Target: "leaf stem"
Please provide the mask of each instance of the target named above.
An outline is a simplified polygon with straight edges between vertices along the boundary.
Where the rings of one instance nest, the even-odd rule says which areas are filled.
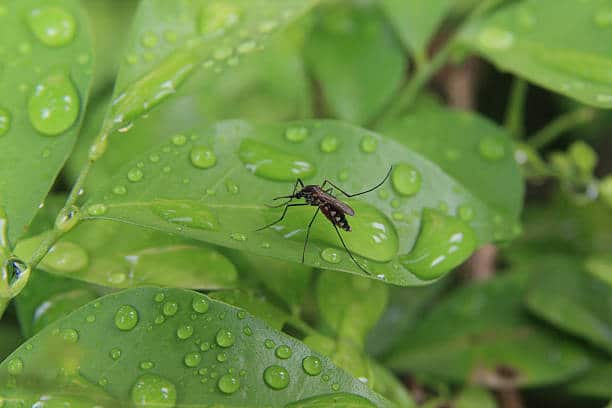
[[[595,117],[596,113],[595,109],[588,107],[583,107],[561,115],[547,125],[531,137],[528,144],[535,149],[541,149],[555,140],[560,136],[567,132],[590,122]]]
[[[515,77],[511,88],[509,100],[505,116],[504,126],[514,138],[518,139],[522,138],[524,131],[524,119],[525,105],[528,88],[528,84],[523,78]]]

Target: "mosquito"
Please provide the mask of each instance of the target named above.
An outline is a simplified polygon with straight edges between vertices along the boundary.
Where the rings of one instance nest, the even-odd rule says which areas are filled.
[[[281,217],[272,223],[258,229],[260,231],[268,228],[282,221],[285,217],[290,207],[311,206],[318,207],[308,225],[303,249],[301,262],[304,263],[305,255],[308,243],[311,228],[319,212],[323,213],[333,226],[345,250],[354,263],[366,274],[371,275],[356,259],[352,253],[348,248],[340,231],[339,228],[347,232],[351,232],[352,230],[346,218],[347,215],[354,216],[355,212],[350,206],[337,198],[333,194],[334,188],[348,198],[362,195],[374,191],[383,185],[390,176],[392,170],[392,166],[382,181],[375,186],[367,190],[353,194],[348,193],[326,178],[321,185],[305,185],[299,177],[296,181],[291,195],[277,197],[273,200],[285,199],[289,200],[277,205],[267,207],[272,208],[277,208],[284,207]],[[295,199],[304,199],[306,203],[290,203]]]

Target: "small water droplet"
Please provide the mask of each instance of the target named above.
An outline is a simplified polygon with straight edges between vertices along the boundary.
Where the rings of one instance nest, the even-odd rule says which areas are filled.
[[[181,134],[177,134],[172,137],[172,143],[176,146],[181,146],[185,145],[187,141],[187,137],[185,135]]]
[[[202,342],[200,345],[200,350],[204,352],[210,350],[211,346],[210,343],[206,342]]]
[[[240,387],[240,380],[231,374],[226,374],[221,376],[217,384],[220,391],[226,394],[232,394],[236,392]]]
[[[338,138],[334,136],[330,135],[326,135],[321,141],[319,145],[320,150],[324,153],[331,153],[336,152],[340,145],[340,142]]]
[[[604,28],[612,26],[612,9],[608,9],[606,10],[602,10],[596,13],[594,17],[594,20],[597,26]]]
[[[66,328],[68,329],[64,329],[60,330],[59,335],[63,340],[70,343],[74,343],[78,342],[79,338],[79,336],[78,332],[74,329]]]
[[[502,141],[495,137],[484,137],[479,143],[479,151],[482,157],[490,161],[497,161],[502,159],[505,155],[505,147]]]
[[[156,375],[150,374],[146,374],[138,378],[133,386],[130,393],[132,403],[137,406],[154,406],[158,408],[171,408],[176,405],[177,395],[175,385],[169,381]]]
[[[286,345],[281,345],[276,348],[275,353],[276,357],[280,359],[287,359],[291,357],[292,355],[292,351],[290,347]]]
[[[337,249],[331,248],[327,248],[321,251],[321,258],[328,262],[333,264],[337,264],[341,262],[342,258],[340,254]]]
[[[114,318],[115,324],[117,328],[123,331],[129,331],[133,329],[137,324],[139,320],[138,312],[133,306],[127,305],[122,305],[117,311]]]
[[[360,146],[361,151],[365,153],[372,153],[376,151],[378,146],[378,140],[372,135],[366,135],[361,139]]]
[[[345,169],[344,169],[342,170],[341,170],[338,176],[338,179],[341,181],[347,181],[349,178],[349,171]]]
[[[235,195],[236,193],[237,195],[240,191],[240,189],[238,185],[231,179],[227,179],[224,183],[227,191],[228,192]]]
[[[228,329],[221,329],[217,332],[216,337],[216,342],[220,347],[227,348],[232,346],[235,342],[235,338],[233,332]]]
[[[62,241],[53,246],[43,260],[43,264],[50,269],[57,272],[72,273],[83,269],[88,265],[89,257],[86,251],[80,246],[74,243],[67,241]]]
[[[66,232],[70,231],[79,221],[81,217],[80,211],[77,206],[72,206],[66,209],[62,209],[58,215],[55,222],[55,227],[61,231]]]
[[[157,35],[154,33],[149,31],[144,33],[141,38],[141,43],[144,47],[149,48],[153,48],[157,46],[159,40]]]
[[[331,386],[331,389],[334,391],[339,391],[340,387],[341,386],[337,383],[333,383]]]
[[[122,353],[122,351],[118,348],[113,348],[110,352],[110,356],[113,360],[117,360],[121,357]]]
[[[258,44],[254,41],[248,41],[241,43],[237,48],[237,52],[240,54],[247,54],[255,50],[257,45]]]
[[[7,370],[9,374],[14,375],[19,375],[23,372],[24,366],[23,360],[17,357],[10,359],[7,365]]]
[[[52,6],[48,7],[35,8],[28,14],[28,23],[31,31],[40,42],[51,47],[57,47],[64,46],[73,41],[76,31],[76,22],[72,14],[61,8]]]
[[[80,110],[80,100],[77,91],[69,78],[65,75],[61,73],[56,73],[48,76],[36,85],[33,92],[28,101],[28,113],[31,124],[37,131],[44,135],[51,136],[62,134],[72,126],[78,117]]]
[[[401,221],[405,219],[405,218],[404,214],[400,212],[394,211],[392,214],[392,218],[396,221]]]
[[[182,340],[185,340],[189,338],[193,335],[194,331],[194,330],[193,326],[189,325],[183,325],[178,328],[176,333],[178,338]]]
[[[136,167],[131,169],[127,172],[127,177],[129,181],[134,182],[138,182],[142,180],[144,176],[144,174],[142,170]]]
[[[284,368],[277,365],[273,365],[266,368],[263,375],[264,381],[267,385],[273,389],[278,390],[284,389],[289,385],[290,381],[290,377],[288,371]]]
[[[308,375],[312,376],[316,376],[320,374],[322,370],[322,362],[318,357],[314,356],[307,356],[302,361],[302,365],[303,369]]]
[[[264,346],[268,349],[273,349],[276,345],[274,341],[270,339],[266,339],[264,342]]]
[[[155,302],[160,303],[165,299],[165,294],[160,292],[155,295],[154,300]]]
[[[199,352],[193,351],[188,353],[184,356],[184,364],[188,367],[195,367],[199,365],[201,361],[201,355]]]
[[[202,314],[206,313],[209,309],[209,305],[208,301],[204,298],[200,297],[195,297],[192,302],[192,309],[198,313]]]
[[[162,308],[162,313],[166,316],[174,316],[178,311],[178,305],[176,302],[170,301],[165,303],[164,304]]]
[[[237,24],[242,14],[242,8],[229,2],[211,2],[203,9],[199,17],[199,30],[201,34],[207,36],[221,33]]]
[[[245,326],[243,329],[243,333],[247,336],[252,336],[253,332],[251,328],[249,326]]]
[[[247,169],[256,175],[268,179],[276,181],[295,181],[296,178],[307,178],[315,173],[315,166],[310,163],[301,157],[281,151],[275,148],[251,139],[244,139],[240,145],[239,154],[240,159],[245,165]]]
[[[295,143],[300,143],[304,141],[309,136],[309,132],[308,128],[300,126],[291,126],[286,129],[285,134],[285,139],[290,142]]]
[[[195,167],[203,169],[207,169],[213,167],[216,163],[217,159],[215,153],[209,148],[205,146],[196,146],[192,148],[190,154],[190,158],[191,162]]]
[[[231,233],[230,236],[230,238],[236,241],[243,242],[247,240],[247,236],[245,234],[241,233]]]
[[[92,216],[100,216],[104,215],[107,211],[107,209],[108,209],[106,205],[101,203],[97,203],[99,204],[95,204],[88,206],[87,211],[88,214]]]
[[[218,220],[208,207],[199,204],[195,202],[186,201],[164,200],[155,200],[152,207],[153,211],[159,216],[168,222],[192,228],[208,230],[217,230],[219,226]]]
[[[155,365],[154,362],[150,361],[142,361],[139,366],[141,370],[149,370],[153,368],[154,368]]]
[[[112,190],[114,194],[119,195],[124,195],[127,193],[127,189],[125,186],[121,185],[117,185]]]
[[[11,124],[11,116],[9,112],[6,109],[0,108],[0,137],[5,135],[9,131]]]
[[[512,47],[514,43],[514,34],[507,30],[495,27],[485,27],[479,34],[478,39],[481,45],[486,48],[499,51],[506,50]]]
[[[394,167],[391,177],[392,184],[397,193],[403,196],[412,196],[416,194],[420,191],[422,183],[422,178],[421,174],[417,169],[410,165],[402,162]]]
[[[474,210],[470,205],[466,204],[463,204],[459,206],[458,211],[459,218],[464,221],[468,222],[472,220],[473,220],[475,215]]]
[[[216,356],[216,360],[221,363],[227,361],[227,354],[225,352],[221,352]]]

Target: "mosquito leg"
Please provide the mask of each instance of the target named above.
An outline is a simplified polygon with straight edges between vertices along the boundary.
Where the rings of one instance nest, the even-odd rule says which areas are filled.
[[[345,250],[354,263],[365,273],[370,276],[372,274],[359,264],[359,263],[348,248],[337,226],[333,225],[342,244]]]
[[[282,221],[284,218],[286,214],[289,207],[305,206],[310,204],[304,203],[298,203],[296,204],[288,204],[286,205],[280,218],[274,222],[258,229],[255,231],[260,231],[264,229],[268,228]]]
[[[362,195],[370,192],[377,189],[385,183],[389,177],[393,168],[392,166],[382,181],[375,186],[367,190],[357,193],[353,194],[349,194],[339,187],[332,182],[326,179],[321,186],[322,189],[326,184],[330,184],[331,186],[335,188],[348,198],[352,197]]]
[[[302,258],[302,263],[304,263],[305,257],[305,251],[306,251],[309,238],[310,231],[313,224],[321,208],[317,208],[317,209],[309,224],[308,224],[306,236],[303,249]]]
[[[289,201],[294,198],[295,194],[297,190],[297,186],[300,185],[303,189],[304,185],[301,179],[299,178],[298,177],[294,186],[292,194],[287,196],[282,196],[276,197],[272,200],[276,200],[284,198],[288,198],[290,199]]]

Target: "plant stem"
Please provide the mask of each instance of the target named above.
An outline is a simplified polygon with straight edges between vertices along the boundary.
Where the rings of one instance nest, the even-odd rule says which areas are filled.
[[[594,117],[596,113],[595,109],[588,107],[583,107],[578,109],[561,115],[535,134],[528,142],[529,145],[535,149],[540,149],[549,144],[563,134],[573,129],[590,122]]]
[[[4,298],[0,298],[0,321],[10,301],[10,299]]]
[[[524,117],[525,105],[528,87],[527,82],[521,78],[515,76],[512,86],[509,100],[506,112],[504,124],[505,127],[515,139],[519,139],[524,135]]]

